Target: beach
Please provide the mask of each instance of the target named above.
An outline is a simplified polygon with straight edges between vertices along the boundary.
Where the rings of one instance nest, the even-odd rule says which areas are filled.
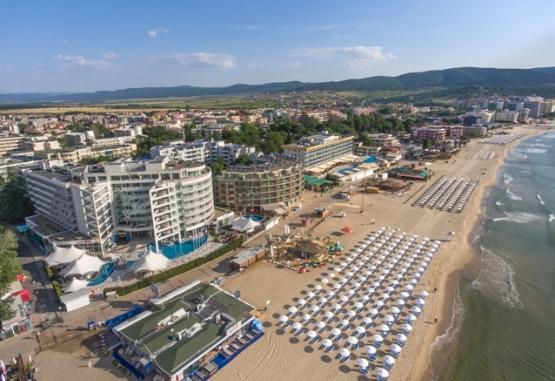
[[[481,144],[474,139],[456,156],[447,162],[438,160],[429,167],[435,173],[431,183],[415,183],[405,195],[367,194],[358,193],[349,201],[339,201],[328,196],[305,191],[301,212],[290,215],[269,233],[282,234],[284,223],[298,222],[300,213],[310,211],[321,205],[328,206],[334,215],[343,210],[347,217],[330,217],[313,229],[312,236],[320,238],[330,237],[339,239],[347,251],[368,234],[386,225],[407,233],[443,240],[448,239],[450,231],[456,233],[449,242],[444,243],[417,286],[430,292],[421,316],[416,322],[412,333],[391,373],[390,380],[428,380],[431,376],[430,354],[437,337],[443,335],[450,325],[459,272],[475,258],[470,240],[481,213],[484,197],[497,180],[498,172],[506,155],[519,141],[506,145]],[[276,316],[286,312],[289,305],[320,278],[326,269],[301,274],[264,262],[235,276],[226,277],[222,286],[232,292],[240,290],[242,298],[256,307],[266,327],[266,335],[214,376],[213,380],[281,380],[364,379],[353,364],[341,364],[331,356],[327,356],[318,348],[297,340],[288,332],[283,332],[276,328]],[[88,379],[99,381],[119,379],[123,376],[111,369],[111,360],[93,355],[81,345],[81,340],[65,344],[65,351],[57,347],[42,352],[35,358],[42,374],[48,375],[47,379]],[[461,214],[411,206],[413,202],[441,175],[463,177],[478,181],[478,186]],[[210,263],[173,279],[163,289],[170,289],[194,279],[208,280],[220,275],[217,263]],[[146,293],[142,291],[123,298],[118,302],[145,300]],[[513,132],[525,132],[529,135],[541,132],[528,126],[515,128]],[[343,235],[338,232],[345,224],[354,227],[353,234]],[[265,237],[261,236],[247,243],[250,247],[265,242]],[[53,365],[63,358],[64,366]],[[268,311],[263,310],[269,300]]]

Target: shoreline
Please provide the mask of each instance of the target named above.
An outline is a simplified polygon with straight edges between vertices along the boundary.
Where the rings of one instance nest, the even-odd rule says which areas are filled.
[[[425,335],[424,341],[422,346],[426,348],[414,360],[414,364],[408,380],[433,381],[434,361],[437,355],[433,352],[437,339],[448,333],[451,326],[455,323],[453,313],[461,274],[466,272],[476,265],[476,261],[479,260],[479,254],[475,246],[475,238],[481,228],[486,216],[486,200],[490,190],[500,181],[500,176],[507,156],[526,139],[546,133],[551,130],[535,128],[526,131],[527,135],[523,138],[504,146],[501,156],[497,158],[491,175],[482,181],[469,210],[469,217],[464,221],[461,236],[461,243],[448,264],[450,270],[443,275],[439,282],[438,297],[434,301],[433,309],[441,311],[438,315],[438,324],[429,328]],[[446,359],[439,359],[440,363]]]

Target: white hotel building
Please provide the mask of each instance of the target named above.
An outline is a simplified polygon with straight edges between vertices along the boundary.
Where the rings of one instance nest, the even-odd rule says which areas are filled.
[[[157,249],[161,243],[169,243],[190,238],[205,230],[205,226],[210,224],[214,215],[214,207],[211,170],[201,163],[186,163],[173,161],[169,158],[162,157],[152,160],[140,160],[122,159],[96,167],[80,167],[79,175],[66,172],[38,171],[25,171],[24,176],[27,181],[27,191],[35,207],[36,212],[46,219],[46,224],[55,224],[71,232],[77,232],[97,241],[103,254],[108,251],[117,236],[134,237],[147,237],[154,240]],[[28,219],[32,228],[34,216]],[[99,192],[106,195],[103,199]],[[60,173],[66,177],[60,178]]]

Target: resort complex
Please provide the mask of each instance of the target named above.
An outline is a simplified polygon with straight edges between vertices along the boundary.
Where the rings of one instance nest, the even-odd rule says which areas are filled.
[[[350,136],[345,137],[333,135],[314,135],[302,139],[296,144],[285,145],[283,148],[284,154],[292,157],[301,162],[305,169],[318,170],[321,172],[337,163],[343,162],[347,162],[353,159],[353,151],[354,147],[353,142],[354,138]]]

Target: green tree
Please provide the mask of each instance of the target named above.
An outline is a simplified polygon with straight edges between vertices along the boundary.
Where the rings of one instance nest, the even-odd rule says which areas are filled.
[[[136,156],[145,156],[149,155],[150,149],[152,146],[165,144],[171,141],[181,140],[182,136],[180,132],[178,131],[167,129],[164,127],[152,127],[144,129],[143,134],[147,137],[140,137],[136,140],[137,146],[137,151]]]
[[[10,224],[15,224],[24,222],[25,217],[32,215],[34,212],[33,206],[30,200],[25,193],[25,186],[24,181],[20,176],[11,175],[1,187],[0,192],[0,221]]]
[[[252,163],[252,161],[250,157],[246,155],[241,155],[235,160],[234,164],[241,165],[248,165]]]
[[[212,163],[211,165],[212,175],[214,176],[216,176],[220,175],[225,168],[225,164],[222,159],[218,159],[218,160]]]
[[[15,235],[10,231],[1,226],[0,227],[0,295],[4,295],[8,293],[10,288],[11,283],[15,280],[17,275],[21,270],[17,257],[18,244]],[[0,299],[0,321],[8,320],[14,316],[14,312],[11,308],[11,298]]]

